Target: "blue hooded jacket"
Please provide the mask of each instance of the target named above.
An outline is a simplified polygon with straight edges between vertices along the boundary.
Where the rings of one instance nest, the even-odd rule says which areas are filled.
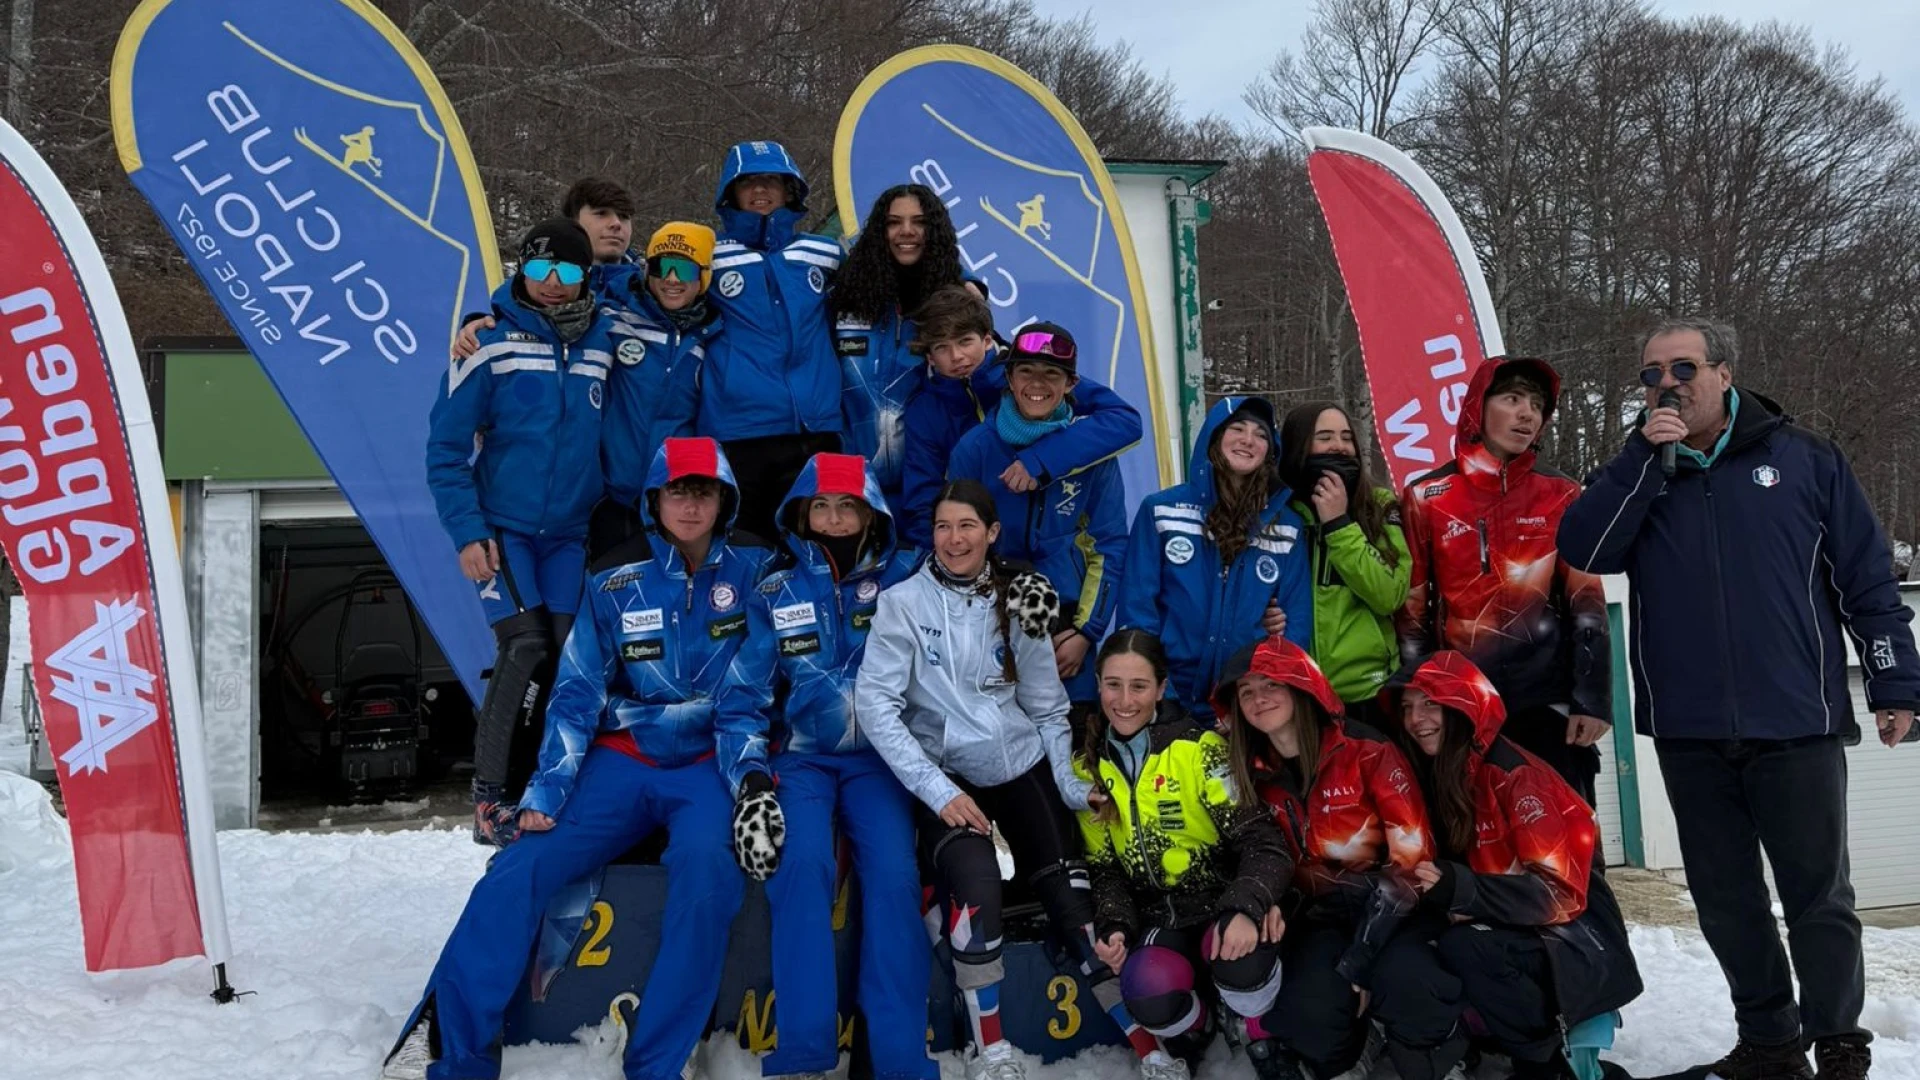
[[[876,478],[858,457],[820,453],[807,462],[783,504],[777,520],[784,548],[761,585],[773,627],[779,672],[774,745],[780,750],[802,753],[847,753],[869,747],[856,724],[853,704],[855,681],[880,592],[910,575],[919,562],[911,553],[897,551],[894,523]],[[854,495],[864,500],[874,512],[870,542],[857,563],[836,582],[829,557],[819,545],[797,534],[807,501],[822,492]]]
[[[1277,602],[1286,615],[1285,638],[1311,651],[1313,641],[1312,575],[1303,519],[1288,506],[1289,492],[1283,487],[1274,493],[1252,527],[1249,543],[1229,566],[1222,567],[1219,548],[1206,534],[1206,518],[1216,502],[1214,470],[1208,451],[1233,413],[1247,408],[1278,433],[1271,403],[1262,397],[1227,397],[1212,406],[1191,451],[1186,481],[1141,500],[1128,544],[1118,626],[1147,630],[1160,638],[1168,655],[1172,691],[1184,707],[1197,715],[1212,716],[1211,695],[1224,665],[1236,652],[1265,638],[1262,622],[1269,602]],[[1278,441],[1269,452],[1278,459]]]
[[[597,743],[661,768],[677,768],[712,757],[734,792],[748,772],[767,770],[767,736],[774,672],[773,637],[759,583],[771,551],[755,542],[728,538],[723,531],[737,505],[737,485],[724,455],[710,439],[674,439],[656,452],[641,507],[647,527],[591,566],[580,611],[564,650],[548,709],[537,770],[520,805],[554,817],[566,802],[588,749]],[[702,565],[690,568],[660,530],[654,511],[655,493],[671,480],[688,476],[717,476],[726,487],[717,535]]]
[[[1020,451],[1004,440],[991,417],[966,433],[952,451],[949,478],[978,480],[992,493],[1001,528],[996,550],[1006,559],[1030,563],[1048,578],[1060,596],[1062,617],[1097,645],[1107,632],[1116,611],[1127,545],[1125,494],[1117,460],[1108,459],[1077,473],[1053,479],[1029,493],[1015,493],[997,480]],[[1068,685],[1077,701],[1091,689],[1091,663]],[[1012,408],[1012,398],[1003,397],[999,408]]]
[[[605,317],[597,317],[579,341],[563,343],[547,317],[515,300],[512,278],[492,293],[495,327],[478,332],[479,348],[469,357],[451,362],[430,413],[426,472],[440,521],[458,550],[499,530],[559,538],[584,537],[592,509],[604,489],[600,454],[602,411],[613,348]],[[475,435],[481,436],[481,449],[475,453]]]
[[[842,249],[831,237],[794,231],[806,212],[807,184],[783,147],[771,141],[736,144],[726,156],[715,197],[715,209],[723,225],[713,255],[710,301],[721,311],[728,332],[710,344],[698,423],[699,433],[724,441],[808,433],[838,433],[841,429],[841,373],[834,349],[825,296],[830,275],[841,265]],[[737,209],[729,202],[729,188],[740,176],[772,173],[790,178],[794,191],[791,202],[767,215]]]
[[[693,436],[702,386],[704,362],[709,344],[725,325],[714,311],[701,323],[684,331],[678,329],[645,286],[645,274],[630,274],[601,297],[614,347],[609,401],[602,436],[607,495],[626,506],[636,506],[645,490],[643,479],[665,438]]]
[[[930,550],[933,501],[950,475],[950,459],[961,438],[995,411],[1007,384],[1007,374],[998,352],[991,350],[979,368],[965,381],[929,374],[905,408],[902,491],[895,508],[905,543],[920,550]],[[1139,412],[1116,392],[1094,379],[1081,377],[1068,398],[1077,419],[1072,425],[1019,450],[1015,456],[1037,480],[1064,478],[1117,456],[1141,440],[1142,424]]]

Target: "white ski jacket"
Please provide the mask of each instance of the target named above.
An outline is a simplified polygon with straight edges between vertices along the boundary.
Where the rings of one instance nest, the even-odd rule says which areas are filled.
[[[1085,809],[1091,785],[1072,774],[1068,699],[1057,672],[1051,642],[1026,636],[1016,625],[1011,632],[1018,682],[1006,682],[1001,673],[1002,640],[992,598],[955,591],[935,579],[931,557],[917,573],[881,593],[856,685],[855,701],[858,726],[906,788],[936,813],[961,792],[948,773],[981,787],[1006,783],[1025,773],[1045,755],[1064,801],[1073,810]]]

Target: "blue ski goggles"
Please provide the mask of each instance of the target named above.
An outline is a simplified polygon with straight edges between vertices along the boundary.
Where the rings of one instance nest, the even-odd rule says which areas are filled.
[[[542,258],[527,261],[522,268],[523,275],[530,281],[546,281],[549,277],[557,276],[559,283],[564,286],[574,286],[582,283],[586,276],[585,268],[576,263]]]

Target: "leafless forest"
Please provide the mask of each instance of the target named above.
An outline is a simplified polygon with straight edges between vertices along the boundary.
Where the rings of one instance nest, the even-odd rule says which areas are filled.
[[[1017,0],[378,0],[439,74],[469,135],[503,238],[553,209],[569,180],[588,173],[624,181],[638,195],[641,229],[668,217],[705,214],[722,149],[739,138],[782,138],[814,177],[814,208],[831,213],[830,149],[841,106],[863,74],[900,49],[938,41],[971,44],[1011,59],[1055,90],[1109,156],[1221,159],[1229,164],[1208,186],[1216,216],[1203,234],[1203,288],[1222,303],[1205,322],[1209,389],[1341,398],[1365,415],[1365,383],[1342,288],[1289,126],[1323,123],[1364,129],[1409,150],[1449,193],[1479,247],[1511,350],[1550,357],[1569,383],[1548,455],[1577,476],[1612,453],[1634,380],[1633,334],[1667,312],[1707,312],[1736,324],[1744,342],[1738,377],[1846,447],[1893,536],[1912,542],[1920,532],[1920,139],[1891,92],[1801,30],[1665,19],[1628,0],[1326,0],[1303,41],[1275,41],[1275,62],[1245,90],[1248,104],[1267,121],[1249,129],[1181,114],[1177,88],[1091,23],[1048,21]],[[109,121],[108,60],[133,0],[9,0],[5,114],[38,144],[82,204],[110,261],[138,337],[227,332],[220,316],[117,165]]]

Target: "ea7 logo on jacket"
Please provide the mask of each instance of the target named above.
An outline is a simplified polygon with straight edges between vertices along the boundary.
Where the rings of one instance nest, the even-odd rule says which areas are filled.
[[[1871,658],[1874,670],[1883,671],[1890,670],[1896,666],[1895,652],[1890,637],[1880,636],[1872,640]]]

